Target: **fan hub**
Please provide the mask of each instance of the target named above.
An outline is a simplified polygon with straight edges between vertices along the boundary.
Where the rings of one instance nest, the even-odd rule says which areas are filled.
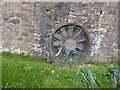
[[[67,50],[74,50],[76,48],[77,42],[73,39],[67,39],[66,41],[65,39],[64,45]]]

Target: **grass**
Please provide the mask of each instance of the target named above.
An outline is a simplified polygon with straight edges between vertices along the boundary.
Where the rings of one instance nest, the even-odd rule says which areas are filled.
[[[52,62],[43,61],[42,59],[33,57],[28,55],[20,54],[14,54],[7,52],[3,52],[2,55],[2,61],[1,60],[0,63],[2,62],[2,86],[4,88],[114,88],[119,87],[116,82],[119,78],[118,69],[118,65],[117,63],[109,64],[97,64],[95,65],[85,64],[78,66],[74,66],[65,68],[58,65],[56,63]]]

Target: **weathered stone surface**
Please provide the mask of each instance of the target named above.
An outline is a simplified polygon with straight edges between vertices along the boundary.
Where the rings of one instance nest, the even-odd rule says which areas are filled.
[[[3,2],[5,3],[1,3],[0,8],[1,15],[0,16],[0,32],[2,32],[2,38],[0,42],[2,42],[2,47],[1,51],[6,51],[17,52],[19,53],[24,52],[27,54],[45,58],[49,58],[50,56],[50,46],[49,48],[50,37],[53,31],[60,25],[64,23],[69,23],[73,22],[78,23],[85,29],[89,32],[91,40],[91,52],[89,57],[88,57],[90,61],[100,61],[104,62],[111,61],[111,58],[116,57],[118,57],[118,46],[117,42],[118,34],[118,3],[116,2],[81,2],[77,3],[73,2],[29,2],[13,3]]]

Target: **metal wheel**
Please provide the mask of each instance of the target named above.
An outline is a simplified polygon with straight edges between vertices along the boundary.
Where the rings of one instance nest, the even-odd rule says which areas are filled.
[[[63,26],[57,30],[52,34],[50,46],[51,50],[50,50],[53,57],[54,57],[55,61],[59,62],[58,63],[63,65],[74,64],[82,63],[85,59],[83,58],[87,57],[89,51],[90,43],[89,39],[85,31],[82,27],[75,25],[67,25]]]

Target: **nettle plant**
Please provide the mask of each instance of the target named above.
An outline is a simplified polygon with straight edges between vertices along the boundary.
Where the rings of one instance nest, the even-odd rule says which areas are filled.
[[[113,86],[113,87],[117,87],[120,83],[119,84],[120,76],[120,71],[119,66],[117,66],[111,65],[109,70],[110,70],[109,74],[109,78]]]

